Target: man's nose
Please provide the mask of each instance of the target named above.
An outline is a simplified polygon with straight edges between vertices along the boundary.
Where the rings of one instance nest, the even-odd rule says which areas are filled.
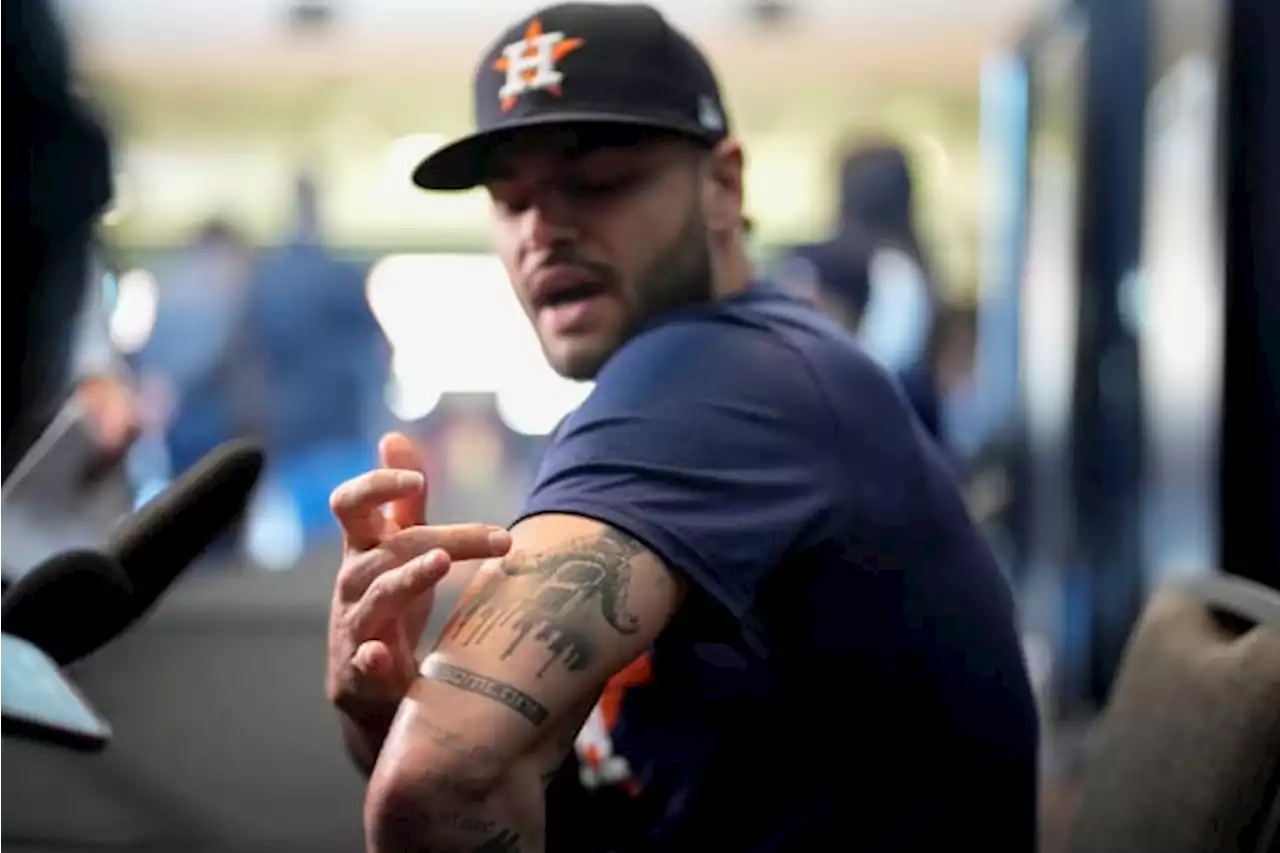
[[[540,192],[524,213],[522,225],[523,235],[526,245],[543,248],[566,242],[576,241],[579,236],[578,218],[572,205],[564,198],[563,194],[553,191]]]

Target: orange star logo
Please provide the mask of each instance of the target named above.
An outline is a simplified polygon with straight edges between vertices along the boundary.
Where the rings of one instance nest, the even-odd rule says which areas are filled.
[[[506,46],[492,67],[507,76],[498,94],[502,111],[509,111],[515,104],[520,95],[533,91],[546,91],[557,96],[563,95],[560,86],[564,76],[558,69],[559,61],[585,44],[581,38],[567,38],[563,32],[544,32],[540,19],[532,19],[526,28],[523,39]]]

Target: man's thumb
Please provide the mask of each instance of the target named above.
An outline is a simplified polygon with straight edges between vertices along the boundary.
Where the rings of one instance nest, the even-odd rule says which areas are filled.
[[[370,678],[382,678],[391,673],[394,663],[391,652],[384,642],[374,640],[363,642],[358,648],[352,658],[352,666],[363,676]]]

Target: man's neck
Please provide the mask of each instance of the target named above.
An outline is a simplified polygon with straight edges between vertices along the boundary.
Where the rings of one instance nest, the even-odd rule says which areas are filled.
[[[713,267],[714,273],[713,292],[716,299],[724,299],[745,291],[749,288],[754,276],[752,265],[740,243],[731,250],[725,253]]]

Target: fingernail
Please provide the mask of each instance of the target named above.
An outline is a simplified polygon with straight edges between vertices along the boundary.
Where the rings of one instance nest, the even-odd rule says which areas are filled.
[[[511,535],[505,530],[500,529],[492,531],[488,534],[487,541],[490,548],[496,551],[504,551],[511,546]]]
[[[422,480],[422,475],[418,472],[403,470],[396,473],[396,486],[403,488],[410,488],[421,484]]]

